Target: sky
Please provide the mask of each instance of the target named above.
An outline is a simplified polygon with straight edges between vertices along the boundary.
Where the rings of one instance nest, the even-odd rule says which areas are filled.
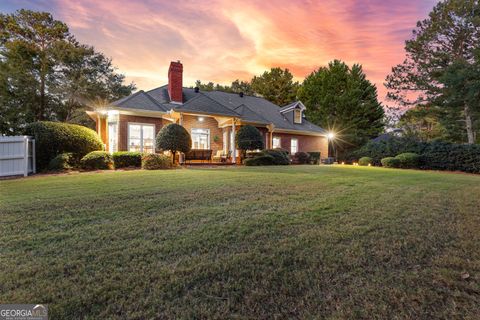
[[[230,0],[200,0],[196,1],[148,0],[129,1],[111,0],[0,0],[0,12],[11,13],[20,8],[51,12],[56,19],[66,22],[77,39],[82,43],[91,45],[113,59],[113,63],[126,78],[136,84],[138,89],[146,90],[166,84],[169,62],[179,60],[184,64],[184,86],[193,86],[196,79],[229,85],[234,79],[247,80],[273,67],[289,68],[296,80],[301,81],[314,70],[335,59],[341,59],[349,64],[358,63],[362,64],[367,77],[377,86],[380,100],[384,101],[386,90],[383,85],[384,79],[394,65],[401,63],[404,58],[404,41],[409,39],[417,21],[426,18],[437,0],[322,0],[314,1],[280,0],[276,1]]]

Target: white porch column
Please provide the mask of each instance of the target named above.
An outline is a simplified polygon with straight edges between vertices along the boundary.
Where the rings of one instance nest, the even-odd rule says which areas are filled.
[[[236,140],[235,123],[235,119],[233,119],[232,124],[232,163],[236,163]]]
[[[180,152],[179,155],[179,163],[182,164],[184,163],[184,153]],[[183,113],[180,113],[179,124],[181,126],[183,126]]]

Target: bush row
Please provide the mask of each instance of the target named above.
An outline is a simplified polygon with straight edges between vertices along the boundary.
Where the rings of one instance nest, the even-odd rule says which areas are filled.
[[[399,164],[396,160],[387,159],[386,163],[392,163],[401,167],[405,167],[436,170],[462,171],[472,173],[480,173],[480,145],[476,144],[456,144],[438,141],[430,142],[420,142],[410,138],[392,137],[386,140],[377,142],[371,141],[361,148],[347,156],[345,160],[348,162],[356,161],[363,157],[370,157],[372,165],[382,165],[382,159],[395,157],[401,162],[403,157],[403,164]]]

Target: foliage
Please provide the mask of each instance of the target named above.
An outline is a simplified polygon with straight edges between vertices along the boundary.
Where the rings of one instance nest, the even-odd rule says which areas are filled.
[[[262,149],[264,148],[263,138],[259,130],[255,127],[251,125],[244,125],[239,128],[236,134],[236,143],[238,148],[244,152],[253,150]]]
[[[102,170],[111,169],[113,165],[112,157],[109,152],[103,151],[93,151],[84,156],[80,161],[80,168],[87,170]]]
[[[310,154],[308,153],[299,151],[298,153],[297,151],[293,157],[293,161],[298,164],[306,164],[310,163]]]
[[[116,99],[130,94],[135,87],[131,84],[127,86],[123,84],[124,76],[116,73],[111,61],[102,54],[94,51],[93,47],[80,44],[70,33],[66,24],[53,18],[51,14],[46,12],[36,12],[22,9],[12,14],[0,14],[0,133],[13,134],[21,132],[27,123],[40,120],[78,121],[84,123],[92,122],[83,111],[92,99],[100,97],[109,100]]]
[[[273,157],[274,159],[274,164],[277,165],[286,165],[290,164],[290,160],[289,157],[288,152],[281,149],[267,149],[262,151],[263,155],[269,155]]]
[[[381,161],[382,166],[389,168],[396,168],[400,167],[400,160],[394,157],[384,157],[386,158],[382,158]]]
[[[254,92],[273,103],[280,106],[286,105],[296,100],[297,92],[299,87],[299,83],[293,81],[293,76],[288,69],[282,69],[277,67],[272,69],[269,71],[265,71],[261,76],[255,76],[251,81],[251,86]]]
[[[479,129],[478,115],[480,110],[478,95],[480,82],[479,72],[480,68],[478,53],[480,46],[480,6],[479,1],[452,0],[446,0],[440,2],[435,6],[427,19],[418,22],[416,28],[413,32],[413,38],[407,41],[405,46],[406,60],[392,69],[392,73],[386,78],[386,86],[389,90],[388,97],[401,106],[415,106],[419,104],[429,104],[436,105],[442,108],[446,116],[441,118],[444,127],[457,126],[458,122],[462,124],[463,138],[460,142],[474,143]]]
[[[58,171],[69,170],[73,168],[77,165],[77,161],[78,162],[73,153],[67,152],[69,153],[63,153],[59,154],[50,161],[48,166],[48,170],[54,171]]]
[[[199,88],[200,90],[205,91],[220,91],[230,93],[243,93],[246,95],[254,95],[254,93],[249,82],[247,81],[241,81],[238,79],[233,81],[230,86],[226,85],[215,84],[212,82],[208,82],[206,85],[199,80],[196,81],[195,86]]]
[[[314,164],[319,164],[321,156],[321,153],[319,152],[308,152],[308,153],[310,157],[310,161]]]
[[[394,157],[400,161],[400,167],[403,168],[418,168],[420,164],[420,157],[419,155],[415,153],[408,152],[406,153],[402,153]]]
[[[275,158],[270,155],[266,154],[264,154],[252,158],[248,158],[244,160],[244,164],[247,166],[258,166],[275,165]]]
[[[431,106],[418,105],[406,111],[400,118],[398,126],[404,130],[405,134],[421,141],[443,140],[458,141],[462,137],[450,135],[453,130],[449,130],[441,123],[441,117],[443,117],[442,110],[437,107]],[[459,130],[455,130],[454,132],[459,132]]]
[[[358,160],[358,164],[361,166],[367,166],[372,164],[373,160],[371,157],[362,157]]]
[[[157,149],[162,150],[167,150],[171,151],[173,155],[172,160],[174,163],[176,152],[180,152],[187,153],[191,148],[191,138],[189,133],[184,127],[174,123],[172,123],[165,126],[161,129],[157,135],[156,140],[156,145]]]
[[[28,124],[24,132],[28,135],[34,136],[35,140],[36,158],[36,162],[38,170],[46,169],[50,161],[60,153],[70,152],[74,154],[74,158],[78,160],[89,152],[103,149],[103,143],[95,131],[85,127],[77,125],[57,122],[42,121]]]
[[[129,167],[141,167],[142,163],[142,154],[139,152],[126,152],[123,151],[119,152],[113,152],[112,157],[115,169]]]
[[[144,154],[142,157],[142,167],[143,169],[152,170],[163,169],[167,169],[172,167],[172,165],[171,161],[169,157],[165,155],[152,153],[153,154]]]
[[[458,144],[447,143],[438,141],[436,141],[427,145],[422,154],[422,169],[440,170],[459,171],[473,173],[480,173],[480,145]]]
[[[298,92],[298,98],[307,106],[306,115],[310,121],[322,127],[336,132],[338,138],[334,142],[338,151],[342,153],[363,144],[383,131],[384,127],[383,119],[384,113],[382,106],[377,99],[377,89],[366,77],[362,69],[361,65],[355,64],[351,68],[339,60],[335,60],[326,67],[322,67],[310,74],[304,81]]]

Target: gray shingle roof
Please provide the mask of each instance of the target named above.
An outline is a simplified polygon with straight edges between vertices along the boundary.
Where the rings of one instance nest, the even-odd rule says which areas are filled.
[[[114,106],[138,110],[160,111],[165,112],[171,110],[189,112],[203,114],[211,114],[237,117],[247,122],[251,122],[263,124],[272,124],[279,129],[320,133],[326,133],[325,130],[303,119],[302,124],[295,124],[280,112],[296,102],[282,108],[260,97],[250,96],[245,95],[241,98],[239,94],[216,91],[204,91],[196,92],[190,88],[183,88],[183,98],[184,102],[182,105],[170,103],[167,86],[165,85],[145,92],[140,91],[128,97],[116,101],[111,104]]]

